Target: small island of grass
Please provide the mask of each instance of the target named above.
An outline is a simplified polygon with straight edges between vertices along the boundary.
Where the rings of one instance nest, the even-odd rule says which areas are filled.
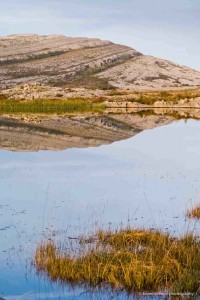
[[[175,237],[163,232],[154,230],[136,230],[128,228],[124,230],[108,231],[99,231],[96,235],[82,238],[78,242],[78,253],[74,254],[72,250],[61,250],[70,248],[66,247],[58,247],[51,241],[38,247],[35,257],[35,264],[38,272],[47,274],[52,281],[56,281],[73,285],[82,285],[87,288],[104,288],[108,287],[116,291],[125,291],[129,294],[132,293],[136,294],[145,292],[184,293],[200,294],[200,241],[194,234],[188,233],[180,237]]]

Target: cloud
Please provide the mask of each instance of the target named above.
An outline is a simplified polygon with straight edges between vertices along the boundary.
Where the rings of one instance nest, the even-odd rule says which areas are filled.
[[[200,47],[199,43],[200,13],[200,2],[196,0],[191,1],[187,0],[170,0],[166,1],[154,0],[126,0],[122,1],[116,0],[101,0],[97,1],[91,0],[43,0],[42,2],[38,0],[8,0],[0,2],[0,35],[4,35],[16,33],[61,34],[73,36],[82,36],[97,37],[114,41],[131,46],[143,52],[171,60],[200,69],[199,55]]]

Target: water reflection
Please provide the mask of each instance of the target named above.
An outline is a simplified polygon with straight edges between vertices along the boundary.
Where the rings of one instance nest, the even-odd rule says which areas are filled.
[[[3,149],[17,151],[59,150],[76,147],[76,148],[93,147],[112,143],[112,142],[126,139],[139,133],[145,129],[148,129],[167,124],[173,121],[172,117],[165,116],[167,117],[153,115],[144,117],[143,115],[137,114],[123,115],[125,114],[106,114],[100,115],[93,114],[85,116],[76,116],[72,117],[60,116],[28,116],[24,117],[14,116],[0,116],[0,148]]]
[[[106,113],[100,115],[92,113],[84,116],[72,116],[40,115],[14,115],[10,116],[8,115],[0,116],[0,148],[15,151],[27,151],[50,150],[61,150],[71,148],[81,148],[98,146],[126,139],[136,135],[142,131],[147,129],[151,129],[168,124],[181,119],[186,120],[190,118],[195,119],[200,119],[200,110],[195,108],[191,109],[165,109],[157,108],[150,110],[146,110],[118,108],[107,109]]]
[[[135,115],[112,115],[109,125],[107,117],[101,116],[104,121],[95,116],[91,117],[97,124],[104,124],[103,128],[99,125],[94,129],[91,119],[87,120],[87,129],[80,134],[85,136],[75,142],[84,141],[83,146],[89,145],[94,146],[121,140],[110,145],[103,145],[97,148],[77,149],[70,149],[63,151],[16,152],[0,151],[0,186],[1,190],[0,199],[0,267],[2,271],[0,275],[0,295],[7,299],[62,299],[60,288],[55,286],[52,287],[48,281],[38,277],[30,269],[30,259],[38,243],[49,235],[55,234],[59,239],[94,230],[98,226],[107,227],[129,222],[134,228],[139,226],[166,228],[174,233],[179,234],[188,227],[184,214],[187,208],[199,201],[200,162],[199,158],[200,148],[200,125],[198,121],[191,120],[186,123],[182,121],[172,123],[173,117],[154,116],[147,117]],[[43,135],[38,134],[37,145],[30,128],[25,139],[18,126],[13,135],[13,127],[7,126],[7,130],[1,122],[1,148],[6,148],[14,150],[36,150],[45,148],[56,149],[57,145],[62,149],[66,147],[66,141],[60,147],[57,136],[45,132],[49,144],[46,143]],[[63,299],[89,299],[87,294],[77,291],[73,292],[69,291],[63,294]],[[170,123],[170,125],[156,128],[153,130],[141,131],[145,129]],[[119,120],[121,125],[116,125],[113,130],[113,118]],[[95,143],[91,138],[92,132],[96,132]],[[191,228],[196,227],[196,223],[190,223]],[[74,125],[70,126],[65,128],[72,130]],[[123,140],[135,134],[140,133],[131,138]],[[107,299],[105,295],[99,299]],[[102,137],[106,133],[107,138]],[[22,297],[12,295],[23,295]]]

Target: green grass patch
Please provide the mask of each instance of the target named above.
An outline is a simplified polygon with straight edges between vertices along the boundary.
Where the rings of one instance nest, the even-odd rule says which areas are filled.
[[[91,101],[84,99],[56,100],[58,99],[52,100],[47,99],[31,100],[26,101],[24,100],[20,100],[0,99],[0,114],[22,113],[53,114],[81,113],[90,112],[103,112],[105,108],[103,103],[93,103]]]
[[[106,231],[99,231],[95,236],[84,237],[77,241],[78,253],[74,254],[69,245],[62,246],[58,246],[51,241],[38,247],[35,257],[35,265],[38,272],[46,274],[53,281],[75,285],[84,285],[85,288],[111,288],[116,291],[124,291],[135,294],[145,292],[186,293],[200,294],[200,243],[199,238],[190,233],[184,235],[178,238],[164,232],[153,230],[135,230],[128,227],[126,230]]]

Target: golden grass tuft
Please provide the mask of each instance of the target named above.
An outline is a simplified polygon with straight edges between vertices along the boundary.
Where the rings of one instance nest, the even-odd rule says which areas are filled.
[[[88,288],[103,288],[108,287],[118,291],[124,290],[128,293],[153,292],[180,293],[200,293],[200,240],[192,234],[187,234],[179,238],[176,238],[167,233],[159,231],[145,230],[135,230],[129,228],[125,230],[108,231],[99,231],[96,235],[83,238],[79,241],[79,249],[78,254],[74,254],[69,250],[63,251],[61,247],[57,247],[55,243],[49,242],[38,247],[35,256],[35,265],[38,272],[47,274],[51,280],[74,285],[83,285]]]
[[[172,90],[148,91],[126,90],[119,90],[109,91],[106,95],[110,97],[107,99],[111,102],[116,100],[125,101],[142,104],[148,106],[153,106],[155,102],[160,101],[165,102],[163,103],[168,104],[171,106],[178,104],[180,100],[184,100],[184,103],[180,104],[182,105],[186,103],[195,98],[200,97],[200,89],[198,88],[190,88],[192,89]]]
[[[136,101],[142,104],[151,105],[152,105],[157,101],[163,101],[167,103],[173,104],[177,104],[180,100],[189,100],[198,97],[200,97],[200,90],[198,89],[187,89],[189,90],[171,91],[160,91],[154,92],[156,91],[148,92],[141,92],[138,97]]]
[[[200,220],[200,204],[198,204],[190,210],[187,211],[186,216],[190,219],[195,219]]]

